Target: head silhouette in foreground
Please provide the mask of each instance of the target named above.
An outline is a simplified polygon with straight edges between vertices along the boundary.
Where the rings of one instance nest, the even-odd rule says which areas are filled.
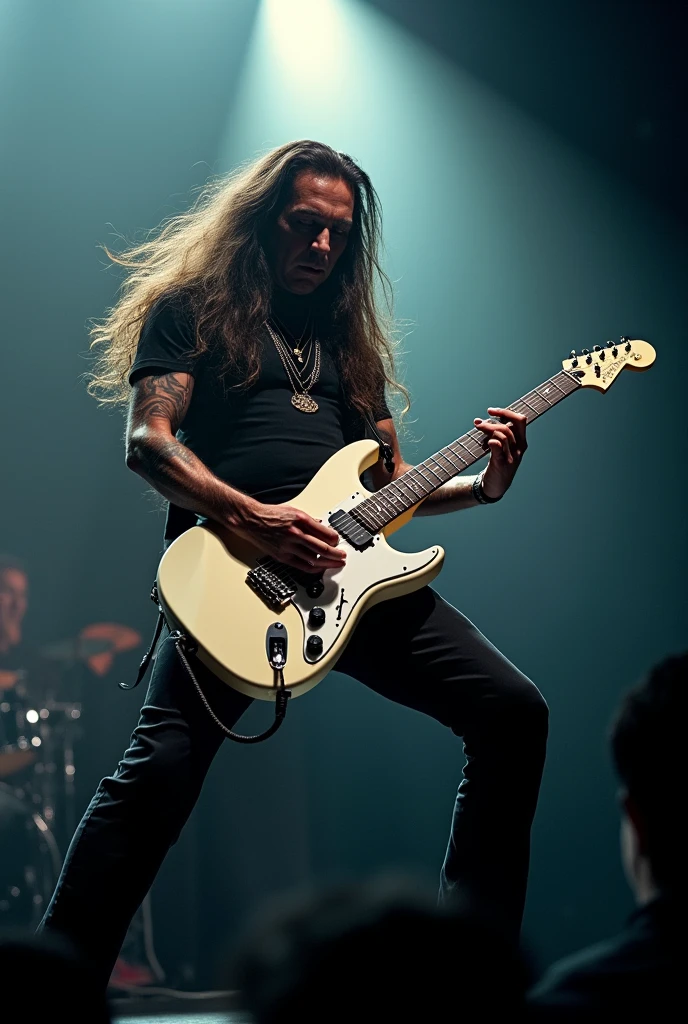
[[[514,946],[494,927],[457,905],[450,910],[438,908],[432,895],[408,881],[381,879],[364,884],[335,887],[309,897],[296,898],[272,911],[249,935],[239,959],[237,980],[245,1007],[258,1024],[308,1024],[353,1021],[439,1020],[452,1005],[473,1016],[506,1014],[510,1020],[521,1013],[526,979],[524,966]]]
[[[622,932],[613,938],[556,964],[533,992],[534,1002],[554,1016],[579,1019],[590,1014],[651,1014],[670,1010],[683,991],[683,963],[688,843],[683,819],[688,778],[685,747],[686,714],[688,710],[688,653],[666,659],[651,671],[644,682],[624,695],[611,728],[611,750],[620,785],[621,853],[624,869],[638,907]]]

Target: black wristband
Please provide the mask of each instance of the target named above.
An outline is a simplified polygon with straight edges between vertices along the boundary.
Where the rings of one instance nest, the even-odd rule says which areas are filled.
[[[474,480],[472,484],[472,493],[476,501],[481,504],[491,504],[500,501],[502,496],[495,498],[491,497],[486,494],[482,485],[483,473],[480,473]]]

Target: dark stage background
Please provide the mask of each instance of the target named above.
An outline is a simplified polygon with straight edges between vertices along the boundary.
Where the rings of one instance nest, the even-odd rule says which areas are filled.
[[[685,389],[686,173],[680,4],[532,0],[327,2],[295,0],[290,22],[277,1],[222,0],[101,3],[0,0],[3,388],[0,547],[25,559],[32,586],[26,638],[35,646],[69,636],[93,620],[122,621],[148,636],[155,617],[147,596],[160,551],[162,520],[157,502],[124,466],[121,416],[97,409],[79,377],[88,368],[86,323],[114,300],[119,279],[96,245],[133,237],[185,206],[191,187],[288,138],[314,136],[352,153],[373,176],[386,211],[387,263],[397,290],[397,315],[407,322],[403,364],[415,402],[404,448],[414,462],[464,431],[488,404],[509,402],[557,370],[568,351],[626,334],[653,342],[659,358],[649,374],[624,374],[606,397],[584,391],[532,427],[529,452],[513,490],[501,506],[412,523],[395,542],[410,549],[440,541],[449,553],[438,587],[540,686],[552,709],[551,744],[535,831],[526,936],[541,964],[613,930],[631,905],[618,862],[614,783],[604,733],[620,693],[658,658],[685,646]],[[218,954],[249,910],[279,887],[393,866],[436,877],[463,759],[459,743],[434,723],[386,702],[336,673],[290,709],[288,724],[276,738],[256,749],[224,745],[191,824],[154,887],[155,946],[173,978],[186,966],[208,984]],[[134,725],[144,692],[119,693],[114,680],[132,674],[142,651],[120,658],[113,674],[83,681],[84,731],[77,759],[80,807],[101,775],[112,770]],[[299,15],[311,20],[316,36],[291,35]]]

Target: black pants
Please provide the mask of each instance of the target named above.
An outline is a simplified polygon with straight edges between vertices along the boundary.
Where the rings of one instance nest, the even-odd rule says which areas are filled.
[[[463,738],[467,762],[455,805],[449,843],[441,874],[441,900],[465,887],[471,896],[500,914],[516,934],[520,926],[527,879],[530,831],[544,762],[547,728],[547,707],[539,691],[467,619],[432,590],[428,588],[382,604],[365,614],[337,667],[384,696],[433,717]],[[113,776],[103,779],[77,830],[42,927],[66,934],[82,949],[107,981],[131,919],[151,885],[170,846],[175,842],[197,799],[210,764],[224,737],[220,729],[213,723],[180,664],[172,642],[162,641],[144,706],[130,746]],[[195,661],[198,677],[211,703],[228,726],[236,723],[251,700],[225,686]]]

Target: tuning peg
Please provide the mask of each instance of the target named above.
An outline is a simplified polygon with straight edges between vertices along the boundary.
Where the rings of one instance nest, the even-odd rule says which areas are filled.
[[[595,374],[598,379],[601,375],[601,372],[599,364],[595,364]]]
[[[616,359],[618,355],[618,349],[615,345],[614,348],[612,350],[612,355],[614,359]]]
[[[603,349],[601,349],[599,353],[599,359],[603,361],[605,358],[605,350]]]
[[[625,350],[626,352],[630,352],[631,350],[631,342],[628,340],[627,339],[625,346]]]
[[[601,347],[599,345],[595,345],[593,351],[595,352],[599,352],[601,351]]]
[[[582,354],[584,355],[588,355],[589,350],[585,348],[582,349]]]
[[[577,354],[575,350],[571,350],[570,357],[572,361],[572,367],[574,367],[578,366],[578,363]]]
[[[588,364],[588,365],[592,363],[592,355],[588,354],[586,357],[586,364]]]
[[[614,342],[612,340],[608,340],[606,343],[606,347],[608,348],[612,348],[614,346]]]

